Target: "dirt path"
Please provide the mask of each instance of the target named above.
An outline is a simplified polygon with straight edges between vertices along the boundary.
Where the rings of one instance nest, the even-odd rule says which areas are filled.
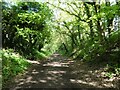
[[[101,77],[100,72],[96,72],[98,71],[94,68],[94,69],[87,65],[82,63],[83,62],[73,61],[72,60],[65,58],[67,57],[63,57],[58,54],[54,54],[46,61],[41,63],[37,62],[32,64],[31,68],[29,70],[28,69],[24,75],[18,76],[12,81],[11,82],[10,84],[5,87],[10,88],[10,90],[15,90],[21,88],[59,88],[57,89],[62,88],[113,88],[115,87],[112,82],[113,82],[113,80],[107,79],[103,79],[103,77]]]

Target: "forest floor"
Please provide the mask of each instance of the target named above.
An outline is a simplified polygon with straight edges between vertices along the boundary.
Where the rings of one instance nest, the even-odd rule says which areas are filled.
[[[114,82],[115,78],[109,79],[110,78],[105,78],[104,75],[103,68],[99,68],[98,65],[91,66],[86,63],[83,62],[79,60],[72,60],[66,57],[64,57],[58,54],[53,54],[52,56],[45,60],[38,62],[40,61],[28,61],[32,63],[32,64],[28,70],[23,74],[19,75],[14,78],[6,85],[6,88],[10,88],[10,90],[15,90],[21,88],[56,88],[61,90],[63,88],[96,88],[96,89],[97,90],[97,88],[111,88],[115,88],[117,84],[115,83]],[[83,89],[85,90],[87,89]]]

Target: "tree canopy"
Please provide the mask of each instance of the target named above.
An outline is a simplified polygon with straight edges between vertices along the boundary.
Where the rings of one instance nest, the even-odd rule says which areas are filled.
[[[94,63],[95,60],[99,62],[105,61],[107,64],[111,66],[117,75],[119,75],[120,71],[120,15],[120,1],[116,1],[113,5],[109,0],[104,0],[104,3],[102,1],[100,2],[96,2],[93,0],[93,2],[76,1],[72,0],[68,2],[66,0],[64,1],[59,0],[51,2],[47,1],[49,2],[42,2],[44,3],[36,2],[17,2],[13,4],[11,4],[6,2],[2,2],[2,42],[3,50],[0,51],[0,57],[2,58],[3,55],[3,68],[2,66],[3,72],[3,77],[4,75],[3,81],[7,80],[12,74],[17,75],[17,73],[23,70],[27,67],[28,63],[26,63],[26,59],[35,60],[40,60],[44,57],[45,58],[52,54],[56,52],[67,56],[80,61],[89,61]],[[20,68],[15,69],[16,65]],[[11,63],[13,63],[13,66],[11,66]]]

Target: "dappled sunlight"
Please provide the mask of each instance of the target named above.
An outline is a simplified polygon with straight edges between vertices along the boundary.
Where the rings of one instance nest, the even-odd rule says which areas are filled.
[[[26,83],[32,82],[31,81],[33,77],[31,76],[26,79]]]
[[[44,83],[48,82],[45,80],[39,80],[39,82]]]
[[[25,83],[32,83],[37,84],[39,82],[35,81],[30,81]]]
[[[89,82],[81,80],[71,79],[69,80],[73,83],[84,84],[94,86],[98,86],[98,83],[96,82]]]
[[[92,88],[101,88],[105,87],[106,88],[113,87],[112,83],[111,85],[112,80],[104,79],[104,80],[99,76],[98,78],[99,72],[98,74],[97,70],[92,70],[86,65],[81,63],[81,62],[70,60],[66,60],[68,59],[62,60],[61,57],[57,54],[55,55],[60,57],[59,58],[58,60],[54,59],[50,61],[48,58],[48,62],[43,63],[39,64],[38,63],[34,63],[31,69],[25,72],[27,73],[22,76],[18,78],[20,79],[16,78],[15,81],[16,85],[14,89],[17,88],[21,87],[25,87],[30,88],[30,87],[39,88],[72,88],[85,88],[83,87]]]
[[[70,64],[68,63],[62,63],[55,61],[57,62],[52,62],[45,64],[43,64],[43,66],[47,66],[56,67],[70,67],[66,64]]]
[[[75,70],[70,72],[72,73],[70,74],[77,74],[85,72],[84,70],[77,71]]]
[[[48,74],[62,74],[66,73],[66,71],[48,71]]]
[[[61,59],[63,58],[58,58],[59,54],[54,54],[55,56],[53,57],[57,57],[57,61],[55,58],[51,58],[50,56],[51,61],[50,61],[47,63],[43,64],[43,66],[47,66],[56,67],[69,67],[69,65],[70,65],[75,62],[70,59],[63,59],[65,58]]]
[[[33,70],[32,74],[38,74],[40,72],[34,71]]]
[[[35,64],[39,64],[41,63],[37,61],[27,60],[29,63]]]
[[[48,80],[55,80],[55,78],[51,77],[47,77]]]
[[[107,83],[106,85],[106,83],[102,85],[105,87],[106,87],[110,88],[111,87],[111,83]],[[113,85],[112,86],[113,88]]]
[[[52,57],[57,57],[61,55],[56,53],[52,55],[54,56]]]
[[[24,83],[25,82],[21,82],[17,85],[23,85]]]

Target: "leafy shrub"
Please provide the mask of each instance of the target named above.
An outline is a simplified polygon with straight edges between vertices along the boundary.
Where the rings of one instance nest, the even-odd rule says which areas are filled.
[[[25,70],[26,68],[27,70],[28,65],[29,65],[31,64],[27,62],[26,59],[21,56],[17,53],[14,52],[13,49],[7,49],[9,50],[2,49],[4,50],[0,50],[0,58],[2,58],[2,77],[3,85],[7,79],[8,80],[10,78],[11,78],[21,72]]]

